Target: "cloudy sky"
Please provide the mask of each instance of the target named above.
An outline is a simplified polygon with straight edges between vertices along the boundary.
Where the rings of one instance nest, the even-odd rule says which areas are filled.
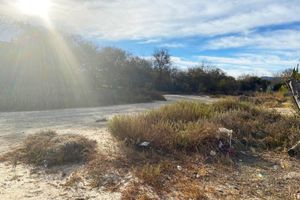
[[[196,65],[203,62],[218,66],[229,74],[235,76],[247,73],[259,75],[270,75],[286,68],[295,66],[300,57],[300,0],[188,0],[52,0],[48,20],[59,30],[79,34],[101,46],[111,46],[123,48],[136,55],[147,57],[151,55],[155,48],[167,48],[173,56],[173,61],[180,69]],[[17,10],[13,0],[0,0],[0,14],[3,20],[0,29],[0,39],[9,38],[11,28],[7,19],[12,17],[18,20],[36,21],[36,16],[25,16]]]

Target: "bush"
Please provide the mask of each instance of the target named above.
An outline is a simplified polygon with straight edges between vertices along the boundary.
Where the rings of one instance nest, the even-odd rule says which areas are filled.
[[[109,128],[113,135],[122,140],[125,140],[131,144],[136,145],[144,141],[150,142],[150,146],[155,149],[167,152],[183,151],[184,152],[201,152],[206,154],[213,149],[218,149],[218,145],[220,141],[226,146],[228,146],[228,135],[219,133],[218,128],[223,127],[233,130],[233,135],[232,142],[236,148],[259,147],[262,149],[279,147],[284,148],[289,147],[300,139],[299,130],[300,132],[300,118],[283,116],[276,112],[265,109],[248,101],[241,101],[230,99],[210,104],[205,104],[197,102],[181,102],[165,106],[160,109],[141,114],[126,116],[118,116],[113,118],[109,124]]]
[[[288,97],[284,96],[285,92],[266,93],[257,93],[259,92],[255,93],[251,96],[243,96],[239,97],[239,100],[255,104],[256,105],[261,105],[267,108],[282,107],[284,107],[284,103],[286,103],[291,100]]]
[[[89,157],[95,150],[96,142],[89,140],[83,136],[70,134],[64,134],[60,135],[53,131],[42,131],[42,132],[27,136],[24,141],[21,148],[12,153],[8,153],[11,155],[14,155],[14,160],[30,164],[51,166],[56,165],[60,165],[68,163],[73,163],[77,162],[86,161]]]

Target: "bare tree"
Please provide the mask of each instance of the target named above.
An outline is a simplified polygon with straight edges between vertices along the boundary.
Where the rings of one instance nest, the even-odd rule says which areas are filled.
[[[169,86],[171,83],[171,68],[172,64],[171,61],[171,57],[167,49],[159,49],[155,51],[153,55],[153,66],[156,71],[157,71],[155,83],[157,89],[162,90],[166,90]]]
[[[171,65],[171,57],[167,49],[158,49],[160,50],[156,50],[153,55],[154,61],[153,63],[154,67],[155,68],[161,71],[168,71],[170,69]]]

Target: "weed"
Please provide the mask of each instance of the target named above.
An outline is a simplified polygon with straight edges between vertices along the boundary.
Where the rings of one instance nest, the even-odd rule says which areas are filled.
[[[25,138],[21,147],[15,151],[7,153],[5,157],[14,163],[19,161],[20,162],[37,165],[43,165],[47,167],[55,165],[62,165],[67,163],[71,163],[84,161],[88,160],[90,156],[94,153],[96,142],[89,140],[83,136],[70,134],[64,134],[60,135],[53,131],[44,131],[31,135]]]

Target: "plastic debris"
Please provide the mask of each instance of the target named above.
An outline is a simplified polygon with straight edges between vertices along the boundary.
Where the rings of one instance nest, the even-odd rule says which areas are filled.
[[[49,164],[50,163],[46,160],[43,160],[43,166],[46,168],[48,168]]]
[[[300,141],[296,143],[293,147],[288,150],[288,152],[289,156],[294,157],[298,155],[299,157],[300,153]]]
[[[219,146],[218,144],[219,149],[222,149],[224,145],[221,140],[220,142],[219,140]]]
[[[143,147],[148,147],[150,144],[150,142],[145,142],[147,141],[140,143],[140,145],[138,146]]]
[[[177,165],[177,170],[182,171],[182,167],[179,165]]]

